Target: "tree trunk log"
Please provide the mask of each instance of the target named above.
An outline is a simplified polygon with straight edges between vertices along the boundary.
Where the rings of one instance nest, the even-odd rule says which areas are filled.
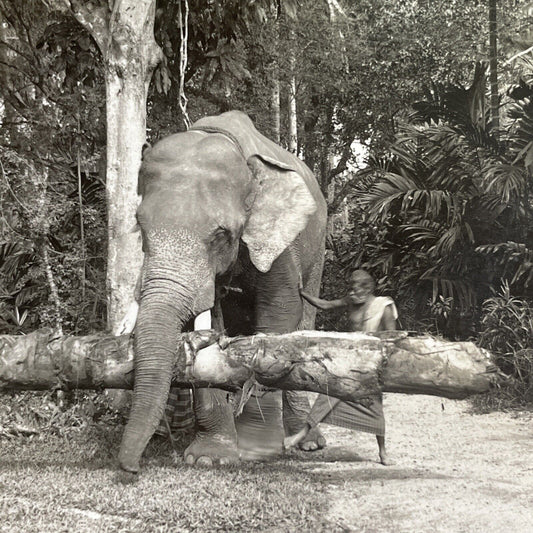
[[[450,342],[429,337],[410,337],[402,331],[379,335],[308,331],[282,335],[269,335],[229,338],[210,330],[181,335],[176,352],[173,381],[175,385],[202,387],[210,386],[234,390],[253,382],[279,389],[319,392],[345,400],[358,400],[383,391],[413,394],[428,394],[452,398],[461,398],[486,391],[504,379],[487,352],[468,342]],[[41,330],[25,336],[0,336],[0,389],[30,390],[67,389],[132,388],[134,379],[132,350],[129,336],[116,337],[100,334],[82,337],[69,336],[54,338],[49,331]]]

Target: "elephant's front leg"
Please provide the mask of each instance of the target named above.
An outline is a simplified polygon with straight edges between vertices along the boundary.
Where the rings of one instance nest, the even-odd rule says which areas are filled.
[[[195,438],[185,451],[184,456],[186,463],[210,466],[215,462],[221,464],[231,464],[238,461],[239,455],[237,444],[237,438],[232,407],[228,401],[228,392],[219,389],[201,388],[194,390],[194,410],[196,427]],[[218,300],[212,312],[203,313],[196,318],[194,325],[194,330],[208,329],[212,327],[221,332],[224,328],[222,314]]]
[[[258,274],[256,280],[256,306],[255,310],[256,328],[257,333],[287,333],[298,329],[302,316],[303,306],[299,291],[300,276],[299,269],[289,251],[285,250],[275,261],[268,272]],[[283,449],[284,430],[283,425],[283,404],[281,391],[268,391],[260,388],[251,397],[245,406],[242,413],[235,421],[241,458],[246,459],[262,459],[280,454]]]
[[[297,433],[303,428],[307,421],[307,417],[311,408],[308,395],[305,391],[284,391],[283,396],[283,417],[285,432],[287,436],[293,435]],[[322,257],[317,257],[315,262],[312,264],[305,281],[304,289],[308,294],[318,295],[320,290],[323,262]],[[299,444],[299,448],[305,451],[315,451],[326,447],[326,440],[316,425],[306,436],[304,440]],[[308,304],[304,303],[303,316],[298,329],[307,330],[313,330],[315,327],[316,308]]]

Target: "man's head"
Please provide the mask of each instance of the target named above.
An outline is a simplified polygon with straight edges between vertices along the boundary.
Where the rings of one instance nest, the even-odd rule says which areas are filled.
[[[362,304],[373,294],[375,287],[375,283],[371,275],[365,270],[360,269],[352,272],[350,279],[350,287],[349,294],[354,304]]]

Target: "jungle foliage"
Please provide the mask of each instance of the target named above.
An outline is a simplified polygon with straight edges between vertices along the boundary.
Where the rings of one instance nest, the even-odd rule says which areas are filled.
[[[467,88],[457,85],[433,84],[425,99],[413,104],[413,112],[399,130],[385,155],[369,159],[369,167],[359,173],[361,179],[355,187],[352,201],[357,207],[350,213],[351,235],[344,238],[338,254],[345,270],[363,267],[375,273],[382,291],[393,296],[399,304],[402,325],[405,329],[424,330],[458,339],[475,338],[496,353],[503,367],[518,380],[517,391],[521,398],[531,400],[531,330],[533,314],[530,304],[533,293],[533,140],[533,83],[523,80],[509,88],[501,128],[497,131],[492,130],[486,111],[485,79],[483,66],[477,65],[473,83]]]
[[[336,297],[344,288],[339,280],[354,267],[365,267],[377,277],[379,292],[393,296],[401,309],[402,327],[458,338],[479,338],[485,343],[498,325],[488,321],[486,302],[496,301],[504,283],[510,297],[525,303],[519,314],[522,326],[530,319],[533,277],[532,194],[533,137],[532,66],[527,54],[509,63],[509,59],[531,46],[531,2],[503,0],[499,12],[499,61],[501,128],[493,131],[487,109],[488,13],[486,3],[461,0],[418,1],[372,0],[330,2],[310,0],[265,0],[250,2],[189,0],[187,62],[182,81],[180,72],[184,0],[157,0],[154,35],[165,56],[153,75],[148,104],[148,137],[150,141],[185,128],[179,88],[183,80],[189,120],[235,108],[245,110],[265,134],[274,135],[273,90],[280,85],[281,143],[288,144],[289,88],[295,81],[299,154],[316,173],[331,213],[323,294]],[[102,59],[96,43],[64,7],[64,2],[0,0],[0,333],[26,332],[44,326],[80,334],[105,328],[106,307],[105,106]],[[322,316],[322,324],[329,329],[342,328],[342,319]],[[500,353],[506,360],[522,349],[519,342]],[[521,362],[508,371],[523,373]],[[107,3],[94,0],[88,3],[99,8]]]

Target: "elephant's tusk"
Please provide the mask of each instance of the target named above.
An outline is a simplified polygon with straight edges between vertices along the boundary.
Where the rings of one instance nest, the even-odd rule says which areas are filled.
[[[194,321],[194,331],[201,330],[206,330],[211,329],[211,310],[209,309],[197,315]]]

